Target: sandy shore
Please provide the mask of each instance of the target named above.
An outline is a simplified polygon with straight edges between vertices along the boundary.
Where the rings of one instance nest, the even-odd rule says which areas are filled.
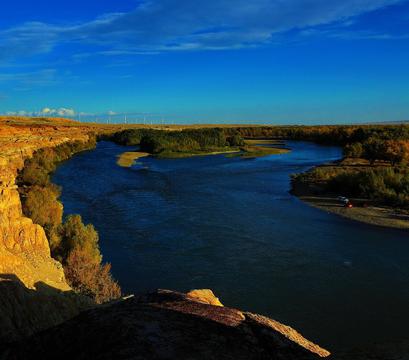
[[[140,158],[149,156],[150,154],[149,153],[141,152],[125,152],[118,156],[117,164],[122,167],[130,167],[135,164],[136,160]]]
[[[345,208],[335,197],[323,196],[297,195],[301,200],[310,205],[325,211],[339,215],[349,219],[373,225],[401,229],[409,229],[409,214],[405,214],[391,208],[373,206],[361,207]],[[354,203],[354,199],[350,200]]]

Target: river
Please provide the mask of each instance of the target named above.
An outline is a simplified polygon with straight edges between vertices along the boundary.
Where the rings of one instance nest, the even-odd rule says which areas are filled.
[[[184,291],[210,287],[225,305],[266,315],[295,328],[308,338],[331,350],[361,346],[368,343],[395,340],[406,337],[409,318],[409,232],[379,228],[345,219],[308,206],[289,193],[291,174],[304,171],[315,165],[340,158],[341,150],[335,147],[326,147],[304,142],[287,142],[293,152],[254,159],[243,159],[219,155],[181,159],[164,160],[151,157],[143,158],[131,168],[122,168],[115,164],[117,155],[130,149],[110,142],[99,142],[95,150],[79,154],[59,166],[52,181],[63,187],[62,198],[65,214],[80,213],[85,221],[94,224],[100,235],[100,244],[105,261],[112,263],[113,273],[126,293],[138,293],[158,288]]]

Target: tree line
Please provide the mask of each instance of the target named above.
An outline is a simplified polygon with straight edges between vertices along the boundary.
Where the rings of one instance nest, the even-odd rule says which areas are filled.
[[[77,142],[66,143],[53,148],[44,148],[35,152],[32,158],[26,160],[24,167],[20,172],[17,181],[23,208],[23,213],[37,224],[43,227],[50,245],[52,257],[61,262],[63,266],[67,281],[73,289],[91,298],[97,303],[101,303],[121,297],[121,290],[118,284],[112,277],[110,273],[111,264],[103,264],[99,246],[99,239],[97,231],[91,224],[84,224],[80,215],[70,215],[63,219],[63,205],[58,201],[62,190],[50,181],[50,174],[54,172],[58,163],[68,159],[75,153],[94,148],[97,140],[93,138],[88,142]]]
[[[387,161],[394,165],[409,161],[409,125],[401,125],[361,125],[339,126],[275,126],[243,127],[226,129],[227,135],[231,132],[238,133],[243,137],[248,138],[269,138],[295,140],[310,141],[321,144],[342,146],[346,157],[366,159],[373,163],[377,160]]]

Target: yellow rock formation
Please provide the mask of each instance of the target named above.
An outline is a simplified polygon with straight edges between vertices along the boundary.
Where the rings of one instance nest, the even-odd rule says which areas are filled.
[[[187,292],[187,297],[199,302],[211,305],[223,307],[223,305],[220,301],[214,294],[212,290],[208,289],[201,289],[199,290],[193,290],[188,293]]]

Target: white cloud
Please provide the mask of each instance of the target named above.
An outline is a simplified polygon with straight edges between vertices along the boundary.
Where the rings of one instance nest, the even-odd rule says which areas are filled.
[[[63,108],[64,107],[56,109],[44,108],[40,113],[47,115],[56,116],[54,115],[61,116],[75,116],[76,114],[77,113],[73,110],[75,109]]]
[[[25,111],[27,110],[13,111],[8,112],[5,114],[12,116],[34,116],[61,117],[72,117],[76,116],[76,113],[74,109],[66,108],[63,107],[54,109],[52,108],[46,107],[39,111]]]

